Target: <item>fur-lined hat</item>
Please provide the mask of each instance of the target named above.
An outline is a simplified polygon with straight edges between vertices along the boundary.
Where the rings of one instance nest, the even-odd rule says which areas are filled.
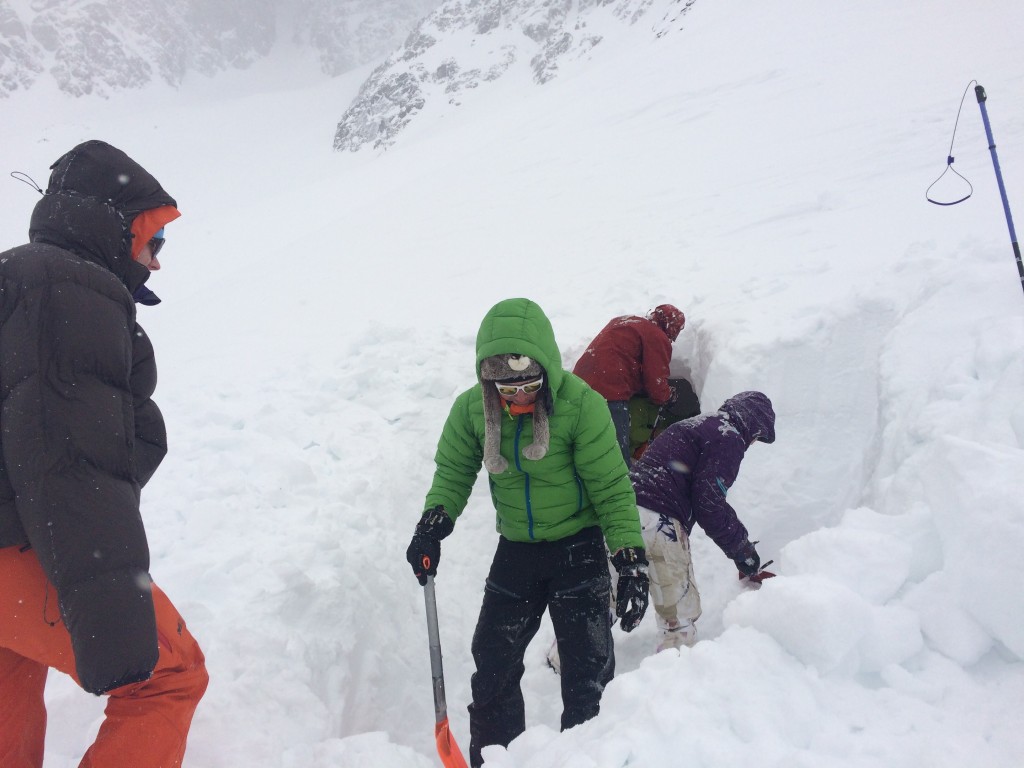
[[[480,366],[480,379],[487,381],[516,381],[534,379],[544,374],[544,368],[535,360],[525,355],[511,354],[502,354],[489,357],[482,360]]]
[[[500,474],[508,468],[508,461],[500,454],[501,434],[501,420],[504,409],[501,398],[493,384],[495,382],[519,382],[533,380],[545,374],[545,369],[535,360],[525,355],[506,353],[483,358],[480,363],[485,430],[483,461],[489,473]],[[544,457],[548,451],[550,439],[546,390],[548,385],[546,381],[544,387],[536,400],[533,415],[533,443],[523,448],[523,455],[529,460],[538,460]]]

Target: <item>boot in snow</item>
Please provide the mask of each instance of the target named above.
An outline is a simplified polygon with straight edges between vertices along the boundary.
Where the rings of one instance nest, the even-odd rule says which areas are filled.
[[[659,643],[657,647],[657,653],[670,648],[691,647],[697,642],[697,632],[695,624],[692,620],[686,619],[681,621],[676,625],[659,631]]]

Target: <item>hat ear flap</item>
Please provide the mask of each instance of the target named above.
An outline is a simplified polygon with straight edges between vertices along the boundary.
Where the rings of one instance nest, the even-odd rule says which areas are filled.
[[[533,414],[533,440],[531,444],[523,449],[523,455],[529,460],[538,460],[544,457],[549,449],[550,437],[548,413],[543,403],[538,402],[535,407]]]
[[[482,385],[482,393],[485,435],[484,439],[483,462],[486,469],[492,474],[502,474],[508,467],[508,461],[500,454],[501,442],[501,425],[502,409],[499,396],[495,388],[485,381]]]

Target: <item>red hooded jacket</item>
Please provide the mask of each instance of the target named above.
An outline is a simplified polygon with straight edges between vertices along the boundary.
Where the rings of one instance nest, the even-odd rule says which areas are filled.
[[[624,401],[635,395],[644,394],[654,403],[660,405],[670,401],[671,391],[668,383],[672,346],[669,331],[679,332],[683,326],[684,320],[681,312],[673,307],[672,324],[668,331],[655,321],[667,314],[660,307],[652,313],[653,320],[635,316],[624,316],[613,319],[596,336],[574,367],[573,373],[580,377],[609,401]]]

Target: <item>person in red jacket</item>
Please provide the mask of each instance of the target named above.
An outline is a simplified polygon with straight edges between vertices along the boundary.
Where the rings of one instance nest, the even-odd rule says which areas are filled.
[[[629,315],[614,318],[599,332],[575,365],[573,372],[607,399],[621,451],[628,467],[631,463],[629,399],[637,395],[645,395],[656,405],[665,405],[673,399],[673,392],[669,384],[669,371],[673,343],[685,326],[685,317],[682,311],[670,304],[662,304],[649,312],[646,317]]]

